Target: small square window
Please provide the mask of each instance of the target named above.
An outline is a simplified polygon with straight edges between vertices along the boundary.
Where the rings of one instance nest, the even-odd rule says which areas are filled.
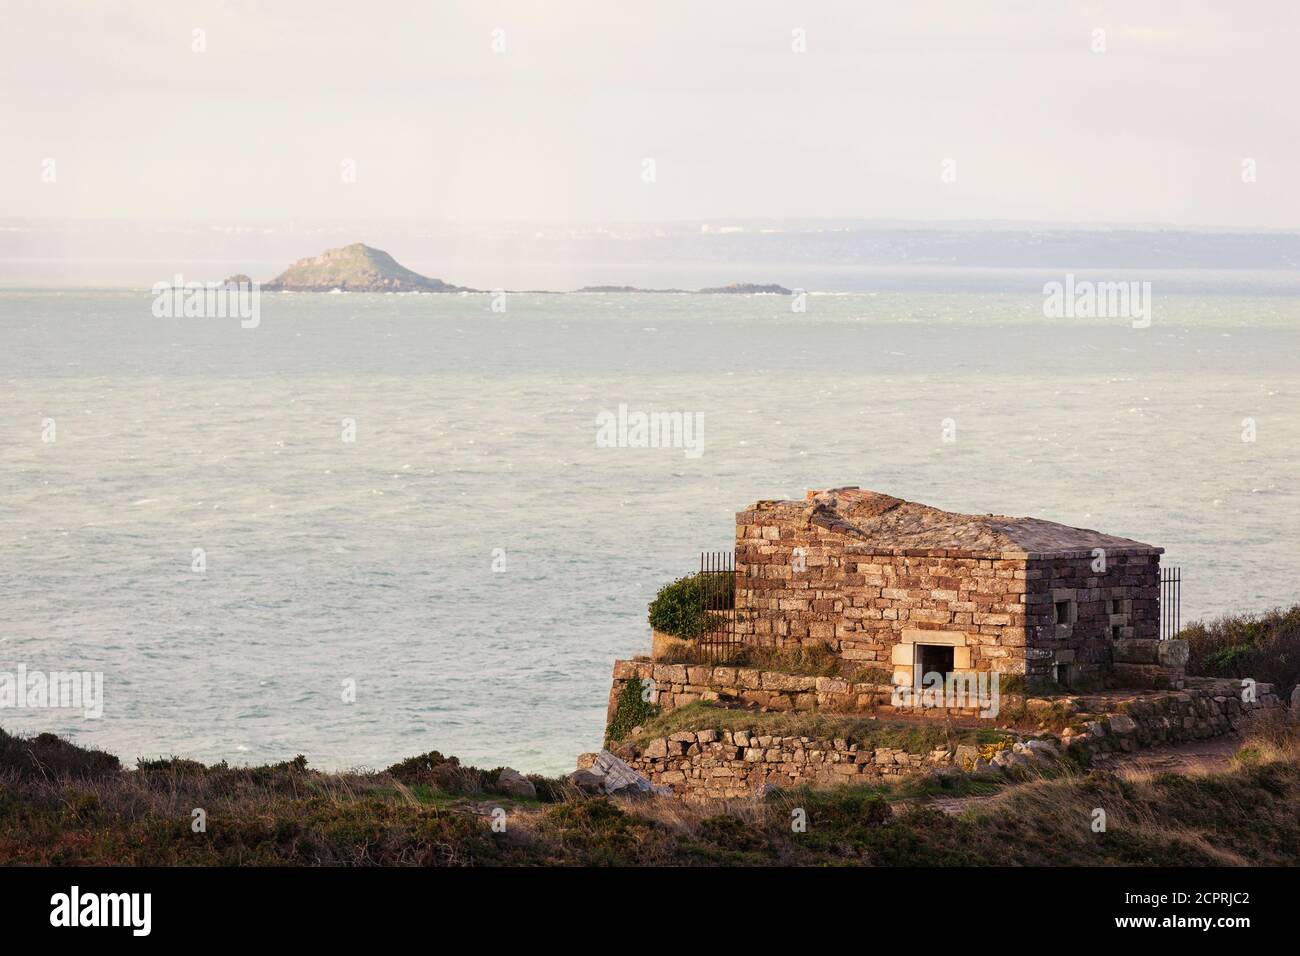
[[[954,670],[954,651],[953,646],[917,644],[916,649],[917,659],[922,677],[927,674],[936,673],[946,676]]]
[[[1111,625],[1111,636],[1113,640],[1118,640],[1122,638],[1123,627],[1119,625]]]
[[[1123,614],[1122,607],[1122,599],[1110,599],[1108,602],[1108,614],[1115,615]]]
[[[1071,622],[1071,605],[1073,602],[1067,599],[1054,602],[1055,614],[1055,623],[1058,625],[1069,625]]]

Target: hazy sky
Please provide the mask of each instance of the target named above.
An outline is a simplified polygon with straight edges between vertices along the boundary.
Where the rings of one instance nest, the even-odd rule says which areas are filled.
[[[974,2],[611,2],[284,1],[246,2],[5,0],[0,52],[0,217],[244,218],[408,216],[466,222],[510,220],[586,221],[771,217],[1063,220],[1300,228],[1299,4],[1287,2]],[[1244,159],[1255,160],[1257,182],[1242,182]],[[793,52],[796,29],[806,31],[806,53]],[[948,159],[955,160],[956,182],[941,179]],[[196,53],[194,29],[205,31],[206,51]],[[654,183],[643,182],[646,158],[654,161]],[[353,161],[356,182],[344,182],[344,161]],[[1106,52],[1092,52],[1102,29]]]

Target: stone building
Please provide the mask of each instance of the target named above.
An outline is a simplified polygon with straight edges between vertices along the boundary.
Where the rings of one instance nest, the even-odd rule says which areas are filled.
[[[736,516],[736,637],[745,642],[778,646],[823,643],[860,668],[888,673],[893,682],[911,684],[915,675],[932,672],[991,671],[1061,682],[1113,669],[1144,684],[1145,654],[1116,653],[1128,642],[1145,650],[1159,636],[1160,548],[1123,538],[1034,518],[958,514],[874,492],[849,487],[809,492],[806,501],[759,501]]]

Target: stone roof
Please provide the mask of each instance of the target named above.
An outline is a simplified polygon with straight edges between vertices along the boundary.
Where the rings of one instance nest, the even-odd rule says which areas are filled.
[[[1134,540],[1036,518],[954,513],[854,486],[808,492],[806,501],[758,501],[751,510],[801,512],[806,521],[860,540],[864,551],[883,554],[946,554],[953,552],[1010,558],[1047,556],[1090,555],[1095,548],[1103,548],[1109,553],[1163,553],[1163,549]]]

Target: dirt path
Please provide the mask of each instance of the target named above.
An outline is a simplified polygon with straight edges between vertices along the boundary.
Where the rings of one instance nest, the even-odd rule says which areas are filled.
[[[1229,765],[1233,756],[1241,746],[1241,739],[1233,733],[1225,736],[1181,744],[1157,746],[1130,753],[1113,753],[1096,756],[1093,763],[1094,768],[1113,772],[1126,777],[1170,772],[1193,774],[1224,770]],[[962,797],[936,798],[918,805],[933,807],[949,815],[957,815],[972,807],[988,801],[998,794]]]
[[[1241,746],[1241,738],[1233,733],[1224,736],[1175,745],[1163,745],[1129,753],[1099,755],[1094,761],[1095,768],[1109,770],[1126,776],[1153,773],[1174,772],[1188,774],[1223,770],[1229,765],[1233,756]]]

